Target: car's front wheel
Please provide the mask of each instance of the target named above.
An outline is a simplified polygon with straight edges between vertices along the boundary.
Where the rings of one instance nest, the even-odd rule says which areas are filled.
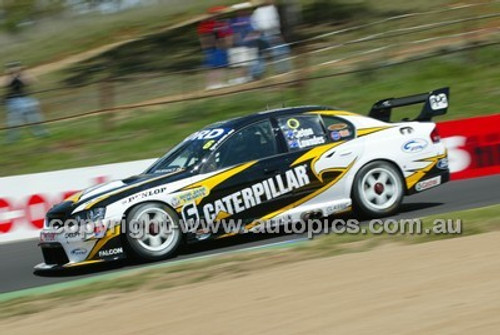
[[[124,233],[129,251],[137,258],[145,260],[159,260],[172,256],[182,242],[182,234],[179,224],[179,218],[176,212],[166,205],[159,203],[145,203],[135,207],[128,213],[126,222],[127,226]]]
[[[361,168],[356,175],[353,186],[352,194],[355,210],[368,217],[376,218],[391,215],[398,211],[404,195],[404,189],[402,177],[396,167],[388,162],[380,161],[376,161],[368,164]]]

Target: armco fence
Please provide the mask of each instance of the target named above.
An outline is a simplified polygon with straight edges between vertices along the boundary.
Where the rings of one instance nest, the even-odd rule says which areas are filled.
[[[46,211],[54,204],[77,191],[96,184],[126,177],[141,172],[155,160],[153,159],[48,172],[0,178],[0,243],[10,242],[37,237],[39,231],[42,226]],[[450,121],[438,123],[438,128],[443,141],[447,145],[452,179],[463,179],[496,174],[500,173],[500,117],[500,113],[495,115]]]

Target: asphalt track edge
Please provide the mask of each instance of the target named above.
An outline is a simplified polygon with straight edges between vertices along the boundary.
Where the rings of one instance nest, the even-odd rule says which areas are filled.
[[[307,241],[307,238],[298,238],[298,239],[282,241],[274,243],[255,246],[241,249],[233,250],[206,255],[174,261],[146,265],[136,268],[120,270],[115,272],[97,275],[90,277],[72,280],[65,282],[30,288],[24,289],[0,294],[0,303],[15,299],[31,296],[42,295],[51,293],[62,290],[90,284],[104,280],[109,280],[128,275],[141,272],[148,269],[165,268],[184,264],[195,263],[200,261],[217,257],[223,255],[239,254],[251,251],[271,249],[284,249],[294,247]]]

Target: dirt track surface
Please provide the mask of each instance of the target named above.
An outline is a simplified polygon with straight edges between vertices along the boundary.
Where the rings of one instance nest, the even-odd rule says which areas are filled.
[[[500,232],[414,245],[386,245],[370,251],[284,265],[222,280],[211,280],[166,290],[144,291],[104,296],[83,301],[76,306],[60,307],[36,314],[1,321],[2,334],[93,334],[97,329],[100,334],[276,334],[498,334],[500,327]]]

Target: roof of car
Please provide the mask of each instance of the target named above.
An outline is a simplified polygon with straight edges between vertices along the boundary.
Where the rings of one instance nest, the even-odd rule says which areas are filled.
[[[268,110],[244,116],[219,122],[216,122],[217,126],[220,126],[228,128],[236,129],[240,128],[257,121],[266,119],[271,116],[275,117],[278,116],[293,114],[299,114],[314,111],[321,111],[319,110],[331,111],[338,110],[335,108],[324,106],[316,106],[312,105],[310,106],[304,106],[283,108]]]

